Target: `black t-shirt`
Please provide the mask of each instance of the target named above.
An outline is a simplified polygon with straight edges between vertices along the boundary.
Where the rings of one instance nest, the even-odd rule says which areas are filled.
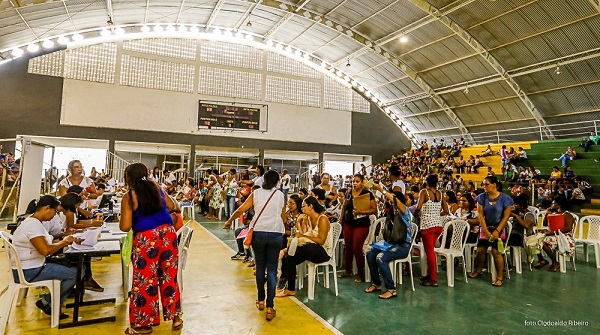
[[[352,214],[354,206],[353,203],[352,191],[351,190],[347,192],[346,200],[344,204],[344,223],[354,226],[363,227],[370,227],[370,220],[368,215],[363,217],[355,218],[353,214]],[[363,189],[359,195],[369,194],[370,200],[375,200],[373,193],[365,189]]]

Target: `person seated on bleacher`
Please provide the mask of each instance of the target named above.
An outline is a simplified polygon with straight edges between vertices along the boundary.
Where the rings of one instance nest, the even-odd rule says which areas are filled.
[[[37,203],[35,213],[20,224],[13,234],[12,243],[19,255],[25,278],[28,282],[34,282],[46,280],[61,280],[60,301],[62,305],[75,285],[77,274],[77,268],[53,263],[46,263],[46,257],[60,251],[73,242],[81,243],[81,240],[68,235],[61,241],[55,241],[44,227],[42,222],[49,221],[54,217],[58,210],[60,203],[54,196],[46,195],[41,197]],[[44,294],[38,299],[35,305],[46,314],[51,315],[50,295]],[[13,269],[14,282],[19,282],[17,270]],[[68,315],[60,313],[59,319],[67,319]]]
[[[573,230],[575,223],[573,215],[568,211],[569,207],[567,200],[559,197],[560,198],[555,198],[550,207],[546,212],[548,214],[558,214],[564,216],[564,227],[560,230],[566,237],[569,243],[569,247],[568,254],[572,257],[574,249]],[[558,245],[556,232],[548,230],[544,230],[546,237],[545,237],[543,249],[551,259],[552,263],[548,271],[553,272],[557,272],[560,267],[557,257]],[[540,253],[538,257],[539,261],[534,267],[538,269],[548,264],[548,260],[547,262]],[[543,226],[548,226],[548,215],[545,215],[543,222]]]
[[[584,195],[590,196],[593,192],[593,187],[587,182],[583,180],[582,179],[580,176],[576,176],[578,177],[575,177],[575,182],[577,185],[577,187],[581,189]]]
[[[504,181],[512,184],[512,183],[516,182],[518,174],[518,172],[516,168],[513,164],[509,163],[507,163],[505,167],[504,177]]]
[[[595,132],[596,131],[591,131],[589,136],[588,139],[584,139],[584,141],[578,146],[584,147],[584,152],[588,152],[590,149],[592,145],[598,145],[598,144],[600,140],[600,136],[597,136]]]
[[[577,154],[575,150],[570,146],[569,146],[566,152],[563,154],[558,158],[554,158],[553,160],[556,161],[560,161],[562,165],[560,166],[563,167],[563,168],[567,166],[567,162],[570,160],[572,160],[576,159]]]
[[[333,237],[330,231],[330,222],[325,215],[325,209],[316,198],[309,196],[303,202],[302,207],[302,211],[305,215],[303,220],[298,220],[296,224],[297,231],[294,237],[298,238],[298,241],[296,250],[289,250],[285,258],[287,282],[287,289],[277,293],[276,297],[295,296],[296,274],[296,266],[306,261],[309,261],[317,264],[325,262],[330,260],[333,247]]]
[[[491,145],[488,145],[486,149],[483,151],[482,152],[482,157],[486,157],[494,155],[493,154],[493,150],[491,149]]]
[[[518,147],[518,150],[515,155],[513,161],[514,164],[518,166],[521,166],[527,162],[527,154],[525,150],[521,147]]]
[[[563,174],[562,173],[557,166],[554,166],[549,178],[548,179],[548,183],[552,185],[552,186],[556,185],[556,184],[559,180],[563,178]]]
[[[514,197],[521,195],[523,192],[523,188],[519,183],[515,183],[511,189],[511,195]]]
[[[425,140],[421,141],[421,147],[417,150],[424,151],[425,151],[429,149],[429,146],[427,142],[427,139],[423,139]]]
[[[531,190],[535,189],[535,188],[540,182],[541,171],[537,169],[535,169],[533,165],[528,167],[527,172],[529,180],[529,189]]]
[[[575,187],[574,186],[571,196],[568,200],[571,207],[574,206],[580,206],[584,204],[585,204],[586,198],[584,194],[580,184]]]
[[[570,183],[574,183],[576,176],[576,174],[572,171],[571,167],[567,166],[564,170],[563,177],[565,179]]]
[[[546,184],[539,187],[538,186],[537,192],[538,196],[537,198],[539,202],[540,200],[539,207],[542,208],[546,208],[551,204],[552,198],[552,187],[550,184]]]

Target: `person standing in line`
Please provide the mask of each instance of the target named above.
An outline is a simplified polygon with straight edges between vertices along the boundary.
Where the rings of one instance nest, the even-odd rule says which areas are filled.
[[[134,234],[132,255],[133,279],[129,302],[129,310],[130,328],[126,329],[125,334],[152,334],[152,327],[160,325],[159,306],[158,299],[160,294],[163,309],[163,317],[165,321],[173,320],[172,328],[177,331],[183,327],[183,321],[181,317],[180,292],[178,282],[182,278],[177,278],[178,268],[178,244],[177,237],[169,211],[175,209],[175,205],[170,197],[166,196],[157,184],[149,179],[147,167],[141,163],[135,163],[128,166],[124,172],[126,185],[130,187],[122,201],[120,229],[126,232],[133,229]]]
[[[252,207],[254,207],[255,217],[250,227],[254,229],[251,243],[255,258],[258,298],[255,306],[261,311],[266,309],[266,320],[270,321],[277,316],[273,301],[275,296],[277,283],[277,271],[279,256],[285,231],[284,220],[286,220],[286,208],[283,193],[276,188],[280,179],[279,174],[273,170],[269,170],[263,176],[262,188],[256,189],[241,206],[233,214],[224,225],[223,229],[229,229],[234,221]],[[267,289],[265,293],[265,280]]]
[[[443,224],[442,215],[448,215],[448,206],[440,191],[436,189],[438,182],[438,175],[427,175],[426,182],[427,187],[421,190],[419,194],[419,198],[416,211],[420,211],[421,221],[421,232],[422,240],[427,259],[428,276],[421,277],[420,284],[425,286],[438,287],[437,276],[436,256],[434,250],[435,244],[442,232],[443,228]]]
[[[287,169],[283,169],[282,171],[281,182],[281,190],[283,193],[285,197],[285,201],[287,202],[288,195],[290,188],[291,178],[289,174]]]
[[[500,239],[506,240],[507,234],[506,226],[510,217],[511,212],[514,201],[509,195],[502,193],[502,187],[497,177],[484,177],[483,185],[485,192],[477,195],[477,203],[478,217],[480,224],[480,233],[477,248],[475,271],[468,276],[474,278],[480,277],[484,265],[485,255],[489,247],[492,246],[492,253],[497,273],[497,279],[491,283],[494,286],[499,287],[503,285],[503,279],[504,261],[502,253],[498,249],[498,244]]]

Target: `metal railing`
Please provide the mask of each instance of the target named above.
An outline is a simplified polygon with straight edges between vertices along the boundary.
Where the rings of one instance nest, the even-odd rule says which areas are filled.
[[[307,170],[308,171],[303,172],[299,175],[298,176],[298,181],[297,185],[296,190],[303,188],[309,189],[310,187],[310,183],[312,176],[311,171],[317,170],[317,172],[323,171],[324,167],[324,162],[321,162],[312,168]]]
[[[124,171],[127,166],[131,164],[131,163],[109,151],[107,151],[106,156],[106,168],[107,174],[111,175],[117,182],[124,182]]]
[[[598,133],[598,129],[600,124],[600,120],[583,121],[557,124],[549,124],[546,126],[537,126],[514,128],[510,129],[470,133],[475,143],[469,143],[470,145],[513,142],[527,141],[560,139],[580,137],[588,136],[592,130]],[[450,145],[453,139],[463,137],[459,134],[444,138],[446,145]],[[419,141],[426,139],[431,146],[433,139],[439,139],[444,137],[433,137],[419,137]],[[550,129],[555,137],[550,139],[544,131],[544,128]]]

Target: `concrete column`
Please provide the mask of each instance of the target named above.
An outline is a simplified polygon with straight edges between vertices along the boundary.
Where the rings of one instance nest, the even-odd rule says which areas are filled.
[[[318,174],[321,175],[319,174],[323,173],[323,168],[324,156],[323,152],[319,152],[318,161]]]
[[[114,154],[115,154],[115,141],[114,139],[110,139],[109,142],[108,147],[108,151]]]
[[[264,149],[259,149],[258,160],[258,165],[263,165],[264,167]]]
[[[194,176],[195,167],[196,161],[196,146],[193,142],[192,145],[190,147],[190,153],[188,161],[188,176],[193,178]]]

